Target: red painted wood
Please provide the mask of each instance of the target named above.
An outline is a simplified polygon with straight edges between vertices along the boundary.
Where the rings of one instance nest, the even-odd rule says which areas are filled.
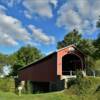
[[[84,55],[78,50],[73,46],[69,46],[69,47],[64,48],[57,51],[57,52],[50,55],[42,60],[37,62],[37,63],[29,65],[28,67],[24,68],[19,71],[19,79],[22,80],[29,80],[37,82],[37,81],[42,82],[46,82],[55,81],[59,74],[60,77],[62,74],[62,60],[63,56],[64,56],[70,53],[73,54],[77,55],[81,58],[83,62],[85,61],[84,59]],[[69,48],[72,47],[76,50],[73,51],[72,53]],[[84,64],[86,63],[84,63],[83,66],[85,66]]]

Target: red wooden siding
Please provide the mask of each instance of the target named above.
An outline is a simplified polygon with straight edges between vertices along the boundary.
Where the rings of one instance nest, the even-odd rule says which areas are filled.
[[[57,75],[62,75],[62,60],[63,56],[69,54],[69,53],[73,53],[74,54],[79,56],[83,61],[83,67],[84,65],[84,55],[72,45],[73,46],[69,46],[62,49],[58,50],[57,55]],[[72,47],[75,49],[73,52],[71,52],[69,48]]]
[[[85,61],[84,54],[79,51],[75,46],[71,45],[71,46],[66,47],[57,51],[57,52],[51,54],[41,60],[37,61],[37,62],[30,65],[20,70],[19,71],[19,79],[22,80],[29,80],[37,82],[47,82],[56,81],[57,76],[60,75],[61,77],[62,73],[62,59],[65,55],[69,54],[73,54],[77,56],[79,56],[79,57],[82,61],[83,62],[83,66],[85,66],[84,63],[85,65]],[[72,51],[68,48],[73,47],[74,49],[74,51]]]
[[[30,66],[26,68],[19,71],[19,78],[22,80],[28,80],[39,81],[43,82],[46,81],[44,82],[48,81],[46,82],[53,81],[56,79],[57,68],[56,70],[57,66],[57,61],[56,63],[57,59],[56,61],[57,57],[56,58],[57,54],[56,53],[52,55],[51,54],[48,58],[47,56],[46,59],[44,59],[41,61],[35,64],[33,64]]]

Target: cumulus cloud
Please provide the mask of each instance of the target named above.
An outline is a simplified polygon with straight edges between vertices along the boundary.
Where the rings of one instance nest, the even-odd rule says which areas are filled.
[[[18,45],[18,42],[16,41],[24,41],[22,42],[27,43],[27,41],[31,41],[30,35],[26,29],[24,28],[19,20],[10,16],[8,16],[4,13],[0,13],[0,44],[6,45],[10,44],[8,45]]]
[[[12,46],[17,46],[18,44],[13,38],[6,34],[4,32],[3,36],[1,32],[0,33],[0,37],[1,35],[0,39],[0,43],[1,45]]]
[[[32,36],[37,40],[45,44],[50,44],[55,42],[55,38],[53,36],[49,36],[44,33],[42,29],[38,28],[34,27],[36,26],[30,25],[28,27],[32,32]]]
[[[50,44],[52,44],[54,41],[54,37],[52,36],[48,37],[42,30],[43,29],[36,28],[35,26],[29,25],[29,27],[32,32],[32,34],[30,33],[29,32],[22,24],[22,22],[16,18],[15,18],[11,16],[6,15],[6,14],[3,7],[0,6],[0,10],[2,7],[2,12],[0,12],[0,45],[11,46],[18,46],[20,42],[26,44],[36,45],[35,39],[39,41],[41,41],[41,43]]]
[[[23,4],[26,9],[26,10],[27,13],[25,13],[26,17],[30,18],[29,17],[29,13],[32,17],[32,14],[36,14],[40,16],[51,18],[53,15],[51,3],[55,8],[57,5],[57,0],[24,0]],[[28,17],[27,15],[28,13]]]
[[[67,0],[67,2],[62,5],[58,12],[57,24],[59,27],[63,27],[68,30],[72,30],[72,29],[76,28],[83,32],[92,32],[96,30],[96,21],[97,21],[100,14],[100,0]]]

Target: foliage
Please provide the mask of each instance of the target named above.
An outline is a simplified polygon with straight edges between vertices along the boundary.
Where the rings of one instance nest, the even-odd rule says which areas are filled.
[[[70,32],[66,35],[65,36],[63,41],[58,42],[57,47],[58,49],[69,45],[74,44],[85,54],[91,56],[92,56],[96,49],[95,48],[93,44],[93,41],[91,40],[82,38],[82,35],[77,32],[79,31],[72,30],[74,31]]]
[[[12,68],[12,70],[10,74],[12,76],[17,76],[18,72],[18,69],[22,67],[24,67],[20,64],[14,64]]]
[[[17,52],[10,56],[10,58],[12,61],[11,62],[12,66],[12,70],[11,75],[16,76],[18,72],[18,69],[23,67],[39,59],[43,56],[41,52],[36,48],[29,45],[28,45],[24,47],[21,47]]]
[[[14,80],[10,78],[4,78],[0,79],[0,91],[9,92],[14,92],[15,91]]]
[[[96,27],[100,28],[100,17],[99,15],[99,19],[96,24]]]
[[[94,66],[94,62],[95,62],[94,58],[94,54],[96,50],[95,46],[93,45],[93,41],[91,40],[82,38],[82,37],[81,33],[80,35],[78,31],[74,30],[71,32],[70,32],[66,35],[65,36],[63,40],[59,42],[58,41],[57,47],[58,49],[69,45],[74,44],[78,47],[77,48],[81,49],[79,50],[81,51],[87,56],[86,61],[88,62],[86,62],[88,67]]]
[[[0,53],[0,73],[3,73],[3,68],[6,64],[7,66],[7,58],[6,60],[7,56],[5,55]]]
[[[94,45],[96,49],[97,47],[96,53],[95,51],[94,55],[96,59],[100,59],[100,17],[99,15],[99,20],[97,21],[97,25],[95,26],[99,29],[99,33],[96,40],[94,40]]]
[[[17,57],[18,61],[22,62],[24,65],[30,64],[31,63],[41,58],[42,55],[40,51],[36,48],[29,45],[28,46],[20,48],[17,52]]]
[[[100,93],[98,92],[96,92],[96,91],[100,85],[100,77],[96,78],[91,77],[87,77],[86,79],[91,81],[91,85],[90,88],[87,89],[87,93],[84,95],[79,95],[81,96],[74,94],[77,93],[72,91],[75,90],[76,85],[71,86],[70,88],[65,90],[65,91],[56,92],[48,93],[31,94],[22,94],[22,96],[19,96],[14,93],[6,92],[7,93],[0,91],[0,100],[100,100]],[[72,92],[74,93],[71,93]]]
[[[69,88],[73,88],[76,95],[84,95],[88,94],[88,91],[87,91],[91,86],[91,80],[88,79],[83,77],[82,72],[81,71],[77,71],[76,74],[77,74],[77,78],[75,79],[70,80],[68,83],[68,85],[70,81],[70,85]]]
[[[96,49],[95,54],[94,52],[94,56],[96,59],[100,59],[100,32],[96,40],[94,40],[94,45]]]
[[[97,89],[99,91],[100,82],[100,78],[98,77],[99,78],[87,77],[82,77],[81,73],[79,71],[77,75],[79,76],[75,79],[73,79],[68,82],[69,84],[69,82],[73,83],[69,85],[71,86],[65,91],[65,93],[70,94],[75,94],[79,96],[83,96],[83,97],[87,95],[93,95],[95,93],[96,95],[97,91],[96,93]]]
[[[82,38],[81,34],[78,34],[78,31],[74,30],[71,32],[70,32],[64,36],[64,39],[62,41],[58,42],[57,47],[59,49],[65,47],[69,45],[74,44],[78,45],[81,40],[81,36]]]

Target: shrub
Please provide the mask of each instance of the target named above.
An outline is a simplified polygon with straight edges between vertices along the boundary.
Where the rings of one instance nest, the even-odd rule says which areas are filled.
[[[0,90],[6,92],[14,92],[15,90],[14,80],[10,78],[2,78],[4,79],[0,79]]]
[[[76,72],[77,78],[75,79],[71,79],[68,83],[69,89],[73,91],[74,91],[75,94],[80,95],[84,95],[88,93],[88,90],[91,86],[91,80],[87,78],[83,77],[82,72],[78,71]]]
[[[74,78],[71,79],[70,78],[67,84],[67,87],[68,89],[72,86],[76,84],[76,79]]]

